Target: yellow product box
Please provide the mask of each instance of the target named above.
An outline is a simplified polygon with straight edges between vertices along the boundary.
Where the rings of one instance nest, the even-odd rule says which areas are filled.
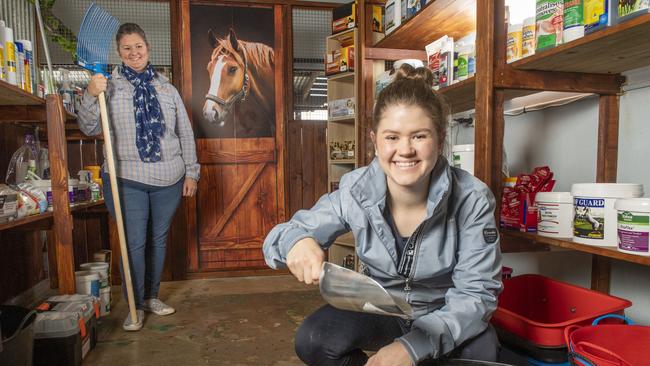
[[[341,72],[351,71],[354,70],[354,46],[347,46],[336,50],[332,53],[328,53],[326,57],[326,75],[329,75]]]
[[[383,21],[384,23],[383,14],[383,6],[373,5],[372,8],[372,31],[375,32],[383,32]]]
[[[332,28],[332,34],[338,33],[355,27],[356,25],[356,15],[357,7],[356,2],[351,2],[343,5],[334,9],[332,15],[333,15]]]

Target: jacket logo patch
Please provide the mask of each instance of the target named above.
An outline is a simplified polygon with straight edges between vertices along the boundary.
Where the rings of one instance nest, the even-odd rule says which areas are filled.
[[[483,233],[484,239],[486,243],[491,244],[496,242],[498,238],[498,233],[496,228],[485,228],[484,230],[483,228]]]

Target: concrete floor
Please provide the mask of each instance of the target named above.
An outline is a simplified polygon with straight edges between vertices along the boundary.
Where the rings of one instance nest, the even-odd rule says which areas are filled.
[[[294,354],[293,337],[298,326],[307,315],[324,304],[317,288],[304,285],[288,275],[268,277],[248,277],[167,282],[162,284],[160,298],[178,310],[175,314],[163,317],[147,313],[143,329],[138,332],[123,332],[121,325],[128,312],[126,302],[121,299],[120,289],[115,287],[113,291],[113,308],[110,315],[101,319],[97,344],[84,361],[85,365],[107,366],[212,365],[267,365],[280,366],[303,365]]]

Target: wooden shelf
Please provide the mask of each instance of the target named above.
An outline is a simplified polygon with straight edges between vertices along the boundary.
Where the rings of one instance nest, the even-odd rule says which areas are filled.
[[[36,215],[28,216],[5,223],[0,225],[0,231],[20,227],[31,227],[36,225],[43,226],[41,225],[51,226],[53,221],[53,212],[47,212],[40,214]]]
[[[536,234],[507,231],[501,231],[501,235],[502,241],[510,241],[525,240],[536,245],[559,247],[583,252],[616,259],[648,266],[650,266],[650,257],[630,254],[620,252],[614,247],[601,247],[581,244],[573,242],[571,239],[559,239],[540,236]]]
[[[345,71],[347,72],[343,72],[336,74],[328,75],[327,77],[328,81],[334,81],[342,79],[353,78],[355,74],[354,71]]]
[[[50,211],[41,214],[28,216],[5,223],[0,225],[0,231],[19,228],[22,230],[42,230],[49,229],[53,223],[53,217],[54,213]],[[100,201],[88,202],[72,206],[70,209],[72,213],[76,213],[84,211],[84,210],[104,205],[104,200],[98,200]]]
[[[333,164],[354,164],[356,163],[356,159],[332,159],[329,161]]]
[[[45,105],[45,99],[39,97],[21,89],[4,81],[0,80],[0,106],[30,105]]]
[[[452,115],[453,114],[475,109],[476,81],[474,77],[469,78],[469,79],[461,81],[450,86],[439,89],[438,92],[442,94],[450,105]],[[539,91],[525,90],[507,90],[505,94],[506,101],[507,100],[536,93]]]
[[[351,115],[353,116],[345,116],[329,118],[328,121],[331,122],[342,122],[346,121],[353,122],[355,121],[356,115]]]
[[[354,35],[354,31],[358,28],[351,28],[344,31],[331,35],[326,38],[329,40],[336,40],[341,43],[343,44],[348,43],[352,44],[353,43]]]
[[[409,49],[414,50],[424,50],[426,45],[445,35],[450,36],[457,40],[475,31],[476,27],[476,0],[432,0],[414,16],[403,23],[386,37],[374,44],[375,48]]]
[[[595,73],[618,73],[650,65],[650,17],[649,13],[614,26],[595,32],[584,37],[548,50],[542,51],[534,55],[515,62],[511,64],[515,69]]]

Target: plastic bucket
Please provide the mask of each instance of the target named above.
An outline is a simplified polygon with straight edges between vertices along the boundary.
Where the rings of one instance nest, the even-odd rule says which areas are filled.
[[[595,183],[588,183],[584,184],[574,184],[571,189],[574,203],[573,241],[584,244],[598,246],[617,246],[617,212],[614,206],[616,200],[624,198],[635,198],[643,196],[643,186],[639,184]]]
[[[474,173],[474,144],[467,144],[465,145],[454,145],[452,149],[452,166],[462,169],[468,172],[473,175]]]
[[[638,198],[634,199],[620,199],[615,202],[615,209],[617,210],[618,234],[618,251],[640,255],[650,256],[649,240],[650,232],[650,199],[644,198]]]
[[[110,287],[100,288],[100,316],[105,316],[109,314],[111,309],[111,289]]]
[[[0,324],[1,332],[6,339],[0,338],[0,365],[25,366],[31,366],[32,362],[34,335],[34,320],[36,316],[35,312],[28,309],[16,306],[4,305],[0,305]]]
[[[77,293],[82,294],[92,295],[96,297],[100,297],[100,278],[98,273],[94,271],[75,271],[75,278]]]
[[[536,194],[536,205],[538,209],[538,235],[543,236],[561,238],[571,238],[573,235],[573,200],[570,192],[540,192]]]
[[[104,288],[109,287],[109,264],[104,262],[90,262],[88,263],[84,263],[80,265],[80,269],[86,271],[97,272],[99,276],[100,282],[100,289]]]

